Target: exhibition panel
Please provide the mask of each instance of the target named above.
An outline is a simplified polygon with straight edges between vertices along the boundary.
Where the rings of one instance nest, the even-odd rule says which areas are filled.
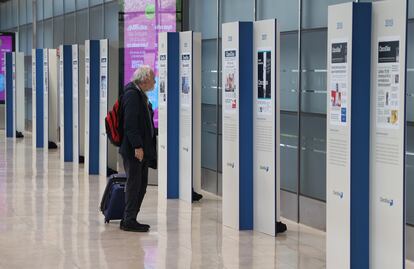
[[[32,108],[33,110],[32,115],[33,145],[37,148],[41,148],[48,147],[48,104],[49,106],[48,97],[48,56],[47,49],[33,49],[32,56],[32,95],[33,93],[32,101],[33,103]]]
[[[107,169],[113,170],[114,172],[118,171],[118,148],[109,142],[106,135],[105,118],[108,112],[116,102],[119,94],[119,61],[118,42],[109,42],[109,39],[100,40],[101,44],[101,80],[100,78],[101,86],[101,112],[100,121],[101,145],[106,143],[107,150],[106,159],[107,168],[101,169],[101,174],[107,176]],[[106,97],[106,109],[104,109],[104,101]]]
[[[223,187],[222,204],[223,224],[235,229],[248,230],[253,228],[253,170],[252,166],[253,160],[253,93],[252,89],[253,81],[253,22],[234,22],[222,24],[222,94],[223,110],[222,114],[223,134],[223,153],[222,157],[223,171],[222,189]]]
[[[106,133],[105,124],[104,120],[106,116],[108,108],[108,95],[109,91],[108,84],[109,52],[109,45],[108,40],[100,40],[100,57],[99,80],[99,129],[99,146],[101,154],[99,156],[99,174],[106,176],[107,172],[108,154],[108,143]],[[113,104],[113,102],[110,103]]]
[[[179,33],[160,33],[158,38],[159,42],[158,54],[159,88],[159,112],[158,129],[159,127],[158,138],[159,143],[158,150],[158,186],[159,196],[164,198],[173,199],[179,198],[179,114],[179,66]]]
[[[108,111],[108,104],[114,104],[118,96],[118,67],[117,51],[114,46],[109,46],[109,42],[106,38],[105,40],[89,40],[85,41],[85,172],[92,174],[107,175],[107,168],[117,170],[117,148],[111,144],[108,144],[105,126],[105,118]]]
[[[61,157],[61,161],[66,162],[72,162],[74,157],[73,154],[74,147],[73,142],[73,127],[74,117],[73,113],[74,108],[72,104],[73,96],[73,88],[72,71],[73,73],[72,64],[72,45],[62,45],[59,47],[60,55],[59,63],[60,65],[60,79],[59,83],[60,89],[60,142]]]
[[[327,104],[327,156],[326,160],[327,186],[326,190],[327,204],[327,268],[369,268],[369,196],[370,104],[371,24],[372,3],[346,3],[328,7],[328,37],[327,62],[328,70],[327,83],[328,87]]]
[[[14,74],[15,76],[14,70],[15,60],[12,53],[5,53],[5,105],[6,103],[5,115],[6,137],[14,138],[15,136],[16,125],[15,120],[15,108],[16,104],[15,99],[15,81]]]
[[[84,72],[83,68],[84,64],[83,46],[75,45],[61,45],[60,49],[60,126],[61,156],[64,156],[61,161],[79,163],[80,149],[82,147],[83,141],[84,133],[81,127],[81,122],[84,122],[84,117],[82,118],[80,111],[84,102],[80,101],[85,98],[84,91],[84,82],[82,78],[84,77]]]
[[[254,173],[253,192],[254,229],[275,236],[276,234],[276,222],[280,220],[280,107],[280,73],[279,68],[280,64],[280,35],[278,21],[272,18],[271,20],[258,21],[254,22],[253,29],[253,65],[254,69],[253,100],[254,126],[253,142],[254,154],[253,169]]]
[[[78,131],[73,130],[78,134],[78,148],[79,152],[78,155],[74,155],[74,157],[79,156],[79,162],[82,163],[85,155],[85,49],[84,45],[72,45],[72,55],[78,56],[73,59],[73,85],[74,89],[78,88],[78,99],[76,103],[74,100],[74,107],[77,103],[78,109]]]
[[[179,113],[179,132],[180,136],[179,151],[179,195],[180,199],[192,203],[192,188],[198,193],[201,189],[201,33],[188,32],[179,32],[179,40],[180,46],[179,57],[179,84],[180,88],[179,95],[180,96],[179,103],[180,108]]]
[[[370,264],[372,268],[405,268],[405,231],[406,225],[405,200],[405,137],[406,133],[405,110],[406,84],[406,56],[407,4],[405,0],[373,2],[372,37],[372,44],[371,51],[372,55],[371,94],[371,142],[370,185],[371,189],[370,198]]]
[[[24,132],[25,122],[24,116],[25,116],[24,82],[24,54],[19,52],[7,52],[5,55],[5,103],[6,107],[5,111],[6,133],[6,137],[16,138],[17,132],[21,134]]]
[[[99,56],[99,40],[87,40],[85,43],[85,172],[89,174],[99,174],[99,155],[102,154],[99,144],[99,70],[100,61]]]
[[[48,92],[48,141],[52,147],[56,147],[59,141],[59,110],[58,105],[59,101],[58,84],[58,64],[57,49],[45,49],[45,51],[48,55],[47,74],[45,71],[45,78],[46,76],[45,84],[47,84],[46,88]]]

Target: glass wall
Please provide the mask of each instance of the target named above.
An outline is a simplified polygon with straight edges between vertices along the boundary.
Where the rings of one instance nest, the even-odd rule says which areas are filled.
[[[31,121],[31,80],[31,62],[32,48],[56,48],[62,44],[84,44],[85,40],[107,38],[113,41],[118,41],[118,1],[105,1],[71,0],[11,0],[0,5],[0,31],[5,31],[18,32],[18,50],[25,53],[26,116],[26,121]],[[31,128],[31,123],[26,126]]]
[[[221,64],[221,23],[246,20],[250,21],[277,18],[281,29],[280,57],[281,61],[281,142],[280,146],[281,160],[282,216],[307,224],[320,229],[325,229],[326,175],[326,103],[327,55],[327,11],[329,5],[350,2],[352,0],[246,0],[242,1],[232,0],[217,0],[211,1],[195,0],[189,2],[189,30],[202,32],[202,106],[202,167],[203,171],[202,188],[221,196],[221,90],[220,86]],[[414,112],[414,75],[414,38],[414,0],[409,1],[408,49],[407,122],[408,127],[407,156],[407,216],[409,225],[414,225]]]

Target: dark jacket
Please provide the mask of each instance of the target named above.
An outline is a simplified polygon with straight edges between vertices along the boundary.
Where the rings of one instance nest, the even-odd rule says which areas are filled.
[[[148,166],[152,167],[154,162],[157,158],[155,139],[155,130],[152,117],[153,111],[152,113],[151,104],[147,105],[147,96],[137,88],[134,83],[129,83],[125,88],[122,98],[123,123],[124,127],[123,132],[123,139],[119,151],[123,158],[127,158],[131,159],[135,158],[135,149],[143,148],[144,152],[144,160],[151,165]],[[150,131],[152,126],[153,132]]]

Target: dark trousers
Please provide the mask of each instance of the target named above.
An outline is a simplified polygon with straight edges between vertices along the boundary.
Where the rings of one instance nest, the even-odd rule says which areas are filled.
[[[127,179],[125,190],[125,201],[124,222],[136,221],[137,215],[140,210],[141,205],[145,195],[148,183],[148,165],[144,162],[140,162],[135,158],[132,159],[123,157],[123,161],[124,167],[126,173]]]

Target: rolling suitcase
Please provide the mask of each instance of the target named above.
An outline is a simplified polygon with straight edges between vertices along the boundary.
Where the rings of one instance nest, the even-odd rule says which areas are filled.
[[[114,174],[109,177],[101,202],[100,209],[105,217],[105,223],[109,223],[110,220],[115,220],[122,219],[124,211],[125,205],[125,192],[126,174]]]

